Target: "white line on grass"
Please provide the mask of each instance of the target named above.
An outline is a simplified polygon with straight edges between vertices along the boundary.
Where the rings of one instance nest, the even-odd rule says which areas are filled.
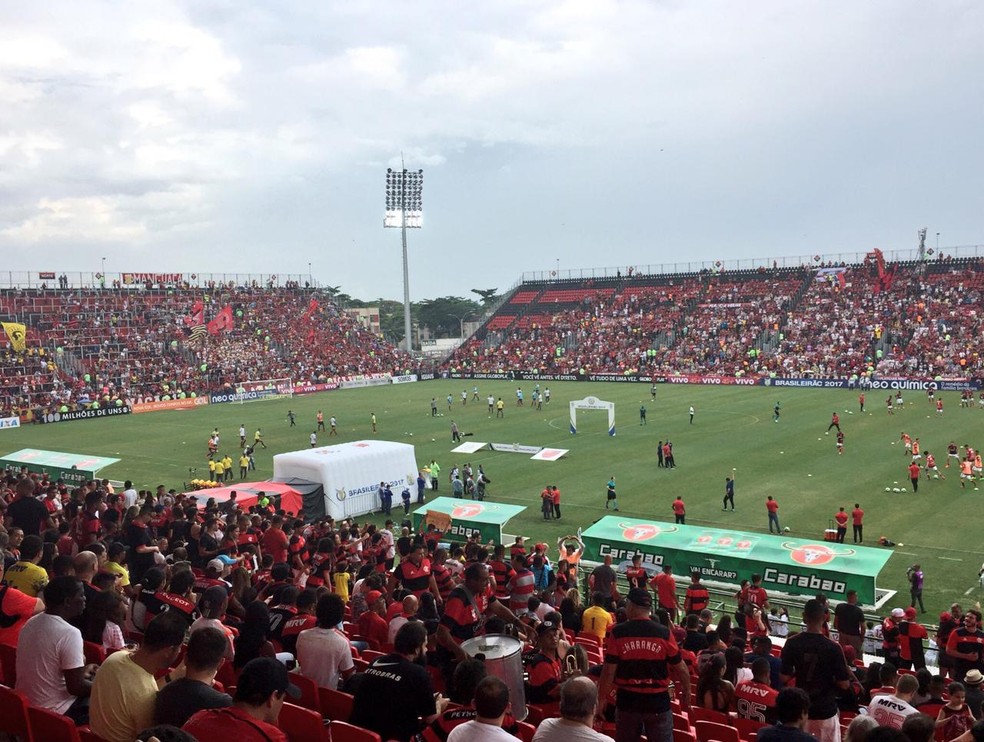
[[[967,589],[963,594],[966,596],[970,594],[976,589],[977,589],[977,586],[971,586],[973,587]]]
[[[957,558],[953,558],[942,556],[938,559],[945,560],[961,562],[963,561],[963,559]]]

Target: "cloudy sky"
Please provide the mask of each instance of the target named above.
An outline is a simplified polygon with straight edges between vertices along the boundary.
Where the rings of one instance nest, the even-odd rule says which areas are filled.
[[[425,170],[424,229],[410,232],[411,291],[414,300],[514,284],[525,272],[739,258],[846,253],[913,248],[921,226],[944,246],[984,244],[984,99],[983,3],[975,1],[605,1],[385,2],[189,0],[118,2],[37,0],[0,6],[0,252],[8,269],[98,271],[105,256],[107,271],[308,273],[359,298],[403,298],[399,231],[382,229],[384,174],[403,154],[409,167]]]

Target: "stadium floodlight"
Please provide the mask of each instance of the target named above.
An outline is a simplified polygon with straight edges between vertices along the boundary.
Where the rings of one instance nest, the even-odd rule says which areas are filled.
[[[412,351],[411,319],[407,241],[407,228],[422,228],[422,204],[423,170],[411,171],[404,167],[400,170],[387,169],[386,180],[386,194],[384,228],[400,228],[402,239],[404,283],[404,301],[406,349]]]

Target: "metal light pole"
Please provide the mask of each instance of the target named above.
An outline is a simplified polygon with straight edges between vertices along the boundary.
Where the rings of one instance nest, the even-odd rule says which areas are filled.
[[[413,347],[411,331],[411,318],[407,240],[407,228],[422,228],[422,204],[423,170],[409,171],[404,167],[400,172],[388,167],[386,178],[386,209],[384,219],[384,228],[401,228],[402,243],[404,288],[404,321],[407,350],[411,351]]]

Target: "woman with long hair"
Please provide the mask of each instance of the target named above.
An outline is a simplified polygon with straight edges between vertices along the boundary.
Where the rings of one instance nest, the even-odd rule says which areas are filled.
[[[565,597],[561,602],[559,612],[561,616],[563,627],[572,631],[576,634],[580,632],[582,628],[581,611],[573,599],[569,597]]]
[[[87,617],[83,638],[87,641],[99,644],[107,651],[116,651],[124,648],[125,642],[121,627],[125,620],[125,606],[121,595],[114,590],[106,590],[95,593],[88,606]]]
[[[724,678],[734,686],[736,687],[740,681],[752,679],[751,671],[744,666],[744,659],[742,651],[735,645],[731,645],[725,651],[725,658],[726,666]]]
[[[716,627],[718,636],[725,646],[730,646],[734,638],[733,625],[733,620],[731,614],[726,614],[721,617]]]
[[[697,704],[701,707],[720,712],[725,713],[730,712],[734,697],[734,686],[724,678],[726,667],[726,662],[723,655],[717,654],[712,656],[704,666],[699,677],[697,687]]]
[[[270,616],[268,606],[262,601],[255,600],[246,606],[246,616],[239,630],[239,635],[235,640],[235,648],[234,667],[239,670],[249,661],[258,657],[276,657],[276,650],[268,638],[270,627]]]

